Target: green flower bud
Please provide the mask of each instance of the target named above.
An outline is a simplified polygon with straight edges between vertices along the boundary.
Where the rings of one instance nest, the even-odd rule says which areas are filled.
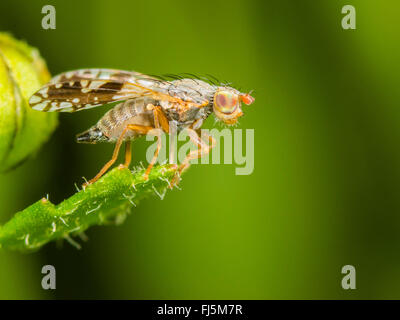
[[[50,136],[57,124],[57,114],[41,112],[33,110],[29,107],[28,101],[31,95],[51,78],[44,61],[40,56],[38,50],[29,46],[25,43],[17,40],[5,33],[0,33],[0,172],[4,172],[15,167],[26,159],[40,147]]]

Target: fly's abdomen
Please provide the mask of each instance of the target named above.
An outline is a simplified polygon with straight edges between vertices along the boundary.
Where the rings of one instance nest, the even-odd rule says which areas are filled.
[[[106,113],[98,122],[95,126],[77,136],[77,143],[84,143],[111,142],[116,142],[123,132],[126,127],[130,124],[149,126],[154,126],[154,120],[152,112],[145,107],[149,104],[155,104],[154,99],[145,97],[136,99],[128,100],[117,105]],[[140,135],[136,131],[127,130],[124,136],[124,140],[133,139]]]
[[[98,142],[107,141],[109,140],[108,137],[103,134],[100,129],[95,126],[82,133],[78,134],[76,137],[76,141],[79,143],[87,143],[94,144]]]

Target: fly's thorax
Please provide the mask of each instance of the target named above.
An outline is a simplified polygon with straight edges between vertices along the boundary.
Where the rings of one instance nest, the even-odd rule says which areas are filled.
[[[213,111],[212,102],[214,95],[218,87],[207,82],[197,79],[187,78],[171,81],[172,85],[168,88],[168,94],[185,102],[185,106],[177,102],[165,100],[159,102],[165,113],[169,121],[175,121],[180,124],[179,127],[186,127],[198,120],[202,119],[203,120],[207,118]]]
[[[204,120],[213,112],[211,104],[205,107],[200,108],[196,105],[192,105],[186,108],[182,107],[179,103],[168,102],[164,101],[165,102],[159,102],[168,120],[169,121],[173,121],[180,124],[186,127],[196,121],[201,119]]]
[[[194,79],[188,78],[186,79],[175,80],[171,82],[172,86],[169,88],[167,88],[168,94],[172,96],[183,100],[184,101],[191,101],[198,104],[202,104],[206,100],[210,101],[215,93],[217,87],[199,79]]]

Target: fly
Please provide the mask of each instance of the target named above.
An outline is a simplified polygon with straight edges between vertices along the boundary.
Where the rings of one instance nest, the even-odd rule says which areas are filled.
[[[46,112],[74,112],[116,102],[115,106],[106,113],[96,124],[86,131],[77,135],[77,143],[89,143],[108,142],[115,143],[112,158],[106,163],[95,177],[87,182],[84,186],[95,182],[114,164],[117,159],[122,143],[125,142],[125,160],[122,166],[129,167],[131,160],[131,141],[138,137],[151,133],[157,137],[157,148],[151,161],[144,174],[144,178],[148,179],[149,174],[157,159],[161,146],[161,132],[170,133],[170,122],[174,121],[177,125],[178,131],[186,129],[191,140],[198,146],[198,150],[191,151],[178,168],[174,184],[178,181],[180,174],[189,166],[192,159],[199,158],[208,153],[215,146],[216,140],[210,135],[206,143],[198,134],[204,120],[213,112],[217,119],[228,125],[235,124],[242,115],[241,103],[248,105],[254,102],[254,98],[248,93],[242,93],[230,86],[214,84],[195,78],[187,78],[177,77],[172,81],[168,81],[160,77],[150,76],[135,72],[110,69],[81,69],[60,74],[30,97],[29,103],[33,109]]]

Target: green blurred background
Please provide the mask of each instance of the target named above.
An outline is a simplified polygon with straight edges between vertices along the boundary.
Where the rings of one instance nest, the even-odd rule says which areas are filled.
[[[181,184],[182,189],[169,192],[163,201],[155,197],[142,202],[121,227],[92,227],[87,233],[90,239],[79,252],[66,242],[60,250],[53,242],[34,254],[0,252],[0,298],[203,299],[265,299],[296,298],[309,299],[400,298],[400,236],[399,232],[400,124],[399,110],[400,4],[396,1],[361,0],[297,1],[278,0],[268,1],[99,1],[1,0],[0,5],[0,30],[8,31],[40,49],[52,74],[84,67],[110,67],[156,74],[188,72],[214,75],[255,91],[256,103],[247,108],[238,128],[255,128],[255,170],[251,176],[235,176],[234,165],[196,165],[188,171]],[[93,125],[106,110],[100,108],[76,114],[61,114],[58,130],[35,157],[14,171],[0,177],[0,223],[4,223],[15,213],[47,194],[55,204],[75,193],[74,182],[82,183],[82,176],[92,177],[110,157],[113,145],[77,145],[73,136]],[[41,267],[46,264],[55,265],[57,272],[57,291],[41,290]],[[341,289],[341,267],[348,264],[354,265],[357,272],[357,290]],[[344,4],[353,4],[357,11],[357,30],[343,30],[341,9]],[[57,30],[43,30],[41,8],[47,4],[55,5],[57,13]],[[145,160],[145,151],[150,142],[138,141],[134,145],[134,163]],[[212,128],[215,120],[209,119],[204,127]]]

